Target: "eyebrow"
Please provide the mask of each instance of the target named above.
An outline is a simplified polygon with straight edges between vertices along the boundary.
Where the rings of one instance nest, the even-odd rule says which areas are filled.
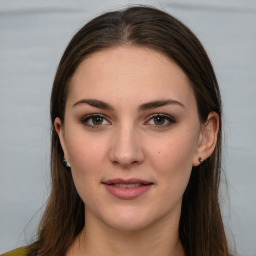
[[[184,108],[185,106],[180,102],[176,100],[173,100],[169,99],[167,100],[159,100],[153,101],[146,103],[143,104],[139,106],[139,110],[147,110],[160,107],[168,105],[174,105],[172,104],[180,106]]]
[[[114,108],[108,104],[102,101],[94,99],[84,99],[80,100],[73,105],[73,107],[74,107],[81,104],[87,104],[94,107],[107,110],[114,110]]]
[[[176,100],[169,99],[167,100],[157,100],[142,104],[143,105],[140,105],[138,109],[141,111],[143,111],[155,108],[162,107],[168,105],[176,105],[180,106],[184,108],[185,106],[180,102]],[[75,103],[73,106],[74,107],[81,104],[87,104],[94,107],[101,109],[108,110],[114,110],[114,108],[110,105],[100,100],[92,99],[82,99]]]

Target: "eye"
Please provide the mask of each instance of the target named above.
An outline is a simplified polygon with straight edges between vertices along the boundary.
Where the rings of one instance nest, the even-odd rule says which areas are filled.
[[[152,125],[157,126],[160,128],[165,127],[167,127],[174,123],[175,123],[175,122],[174,118],[168,115],[164,114],[155,114],[151,116],[148,122],[148,124]]]
[[[84,124],[89,127],[94,128],[98,128],[102,126],[109,125],[110,123],[103,115],[97,114],[92,114],[94,115],[89,115],[85,117],[81,120],[83,124]]]

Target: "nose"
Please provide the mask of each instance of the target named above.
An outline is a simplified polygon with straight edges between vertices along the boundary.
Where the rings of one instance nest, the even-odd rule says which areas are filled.
[[[114,132],[111,145],[111,149],[109,155],[110,160],[113,164],[118,165],[124,168],[128,169],[132,166],[139,164],[141,164],[144,160],[144,154],[142,146],[142,144],[140,141],[138,131],[136,131],[136,128],[128,127],[124,127],[119,129]]]

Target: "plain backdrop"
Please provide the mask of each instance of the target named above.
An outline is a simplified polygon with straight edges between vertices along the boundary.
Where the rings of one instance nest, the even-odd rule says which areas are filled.
[[[217,75],[223,97],[224,113],[224,159],[223,163],[229,183],[229,202],[222,192],[223,212],[225,222],[231,243],[236,245],[237,255],[246,256],[256,256],[256,147],[256,11],[256,0],[179,0],[144,1],[98,0],[0,0],[0,253],[28,243],[34,234],[49,192],[49,153],[50,145],[49,100],[52,83],[59,60],[67,44],[76,31],[89,20],[104,11],[111,10],[133,4],[148,4],[164,10],[175,16],[191,28],[196,34],[204,45],[211,59]]]

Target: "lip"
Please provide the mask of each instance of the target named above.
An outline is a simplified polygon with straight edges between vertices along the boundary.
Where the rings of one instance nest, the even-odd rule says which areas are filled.
[[[146,192],[152,188],[153,184],[152,182],[134,178],[130,179],[123,179],[117,178],[119,179],[113,179],[102,182],[108,192],[112,195],[118,198],[123,199],[129,200],[138,197]],[[114,185],[116,184],[140,184],[139,186],[133,187],[118,187]]]

